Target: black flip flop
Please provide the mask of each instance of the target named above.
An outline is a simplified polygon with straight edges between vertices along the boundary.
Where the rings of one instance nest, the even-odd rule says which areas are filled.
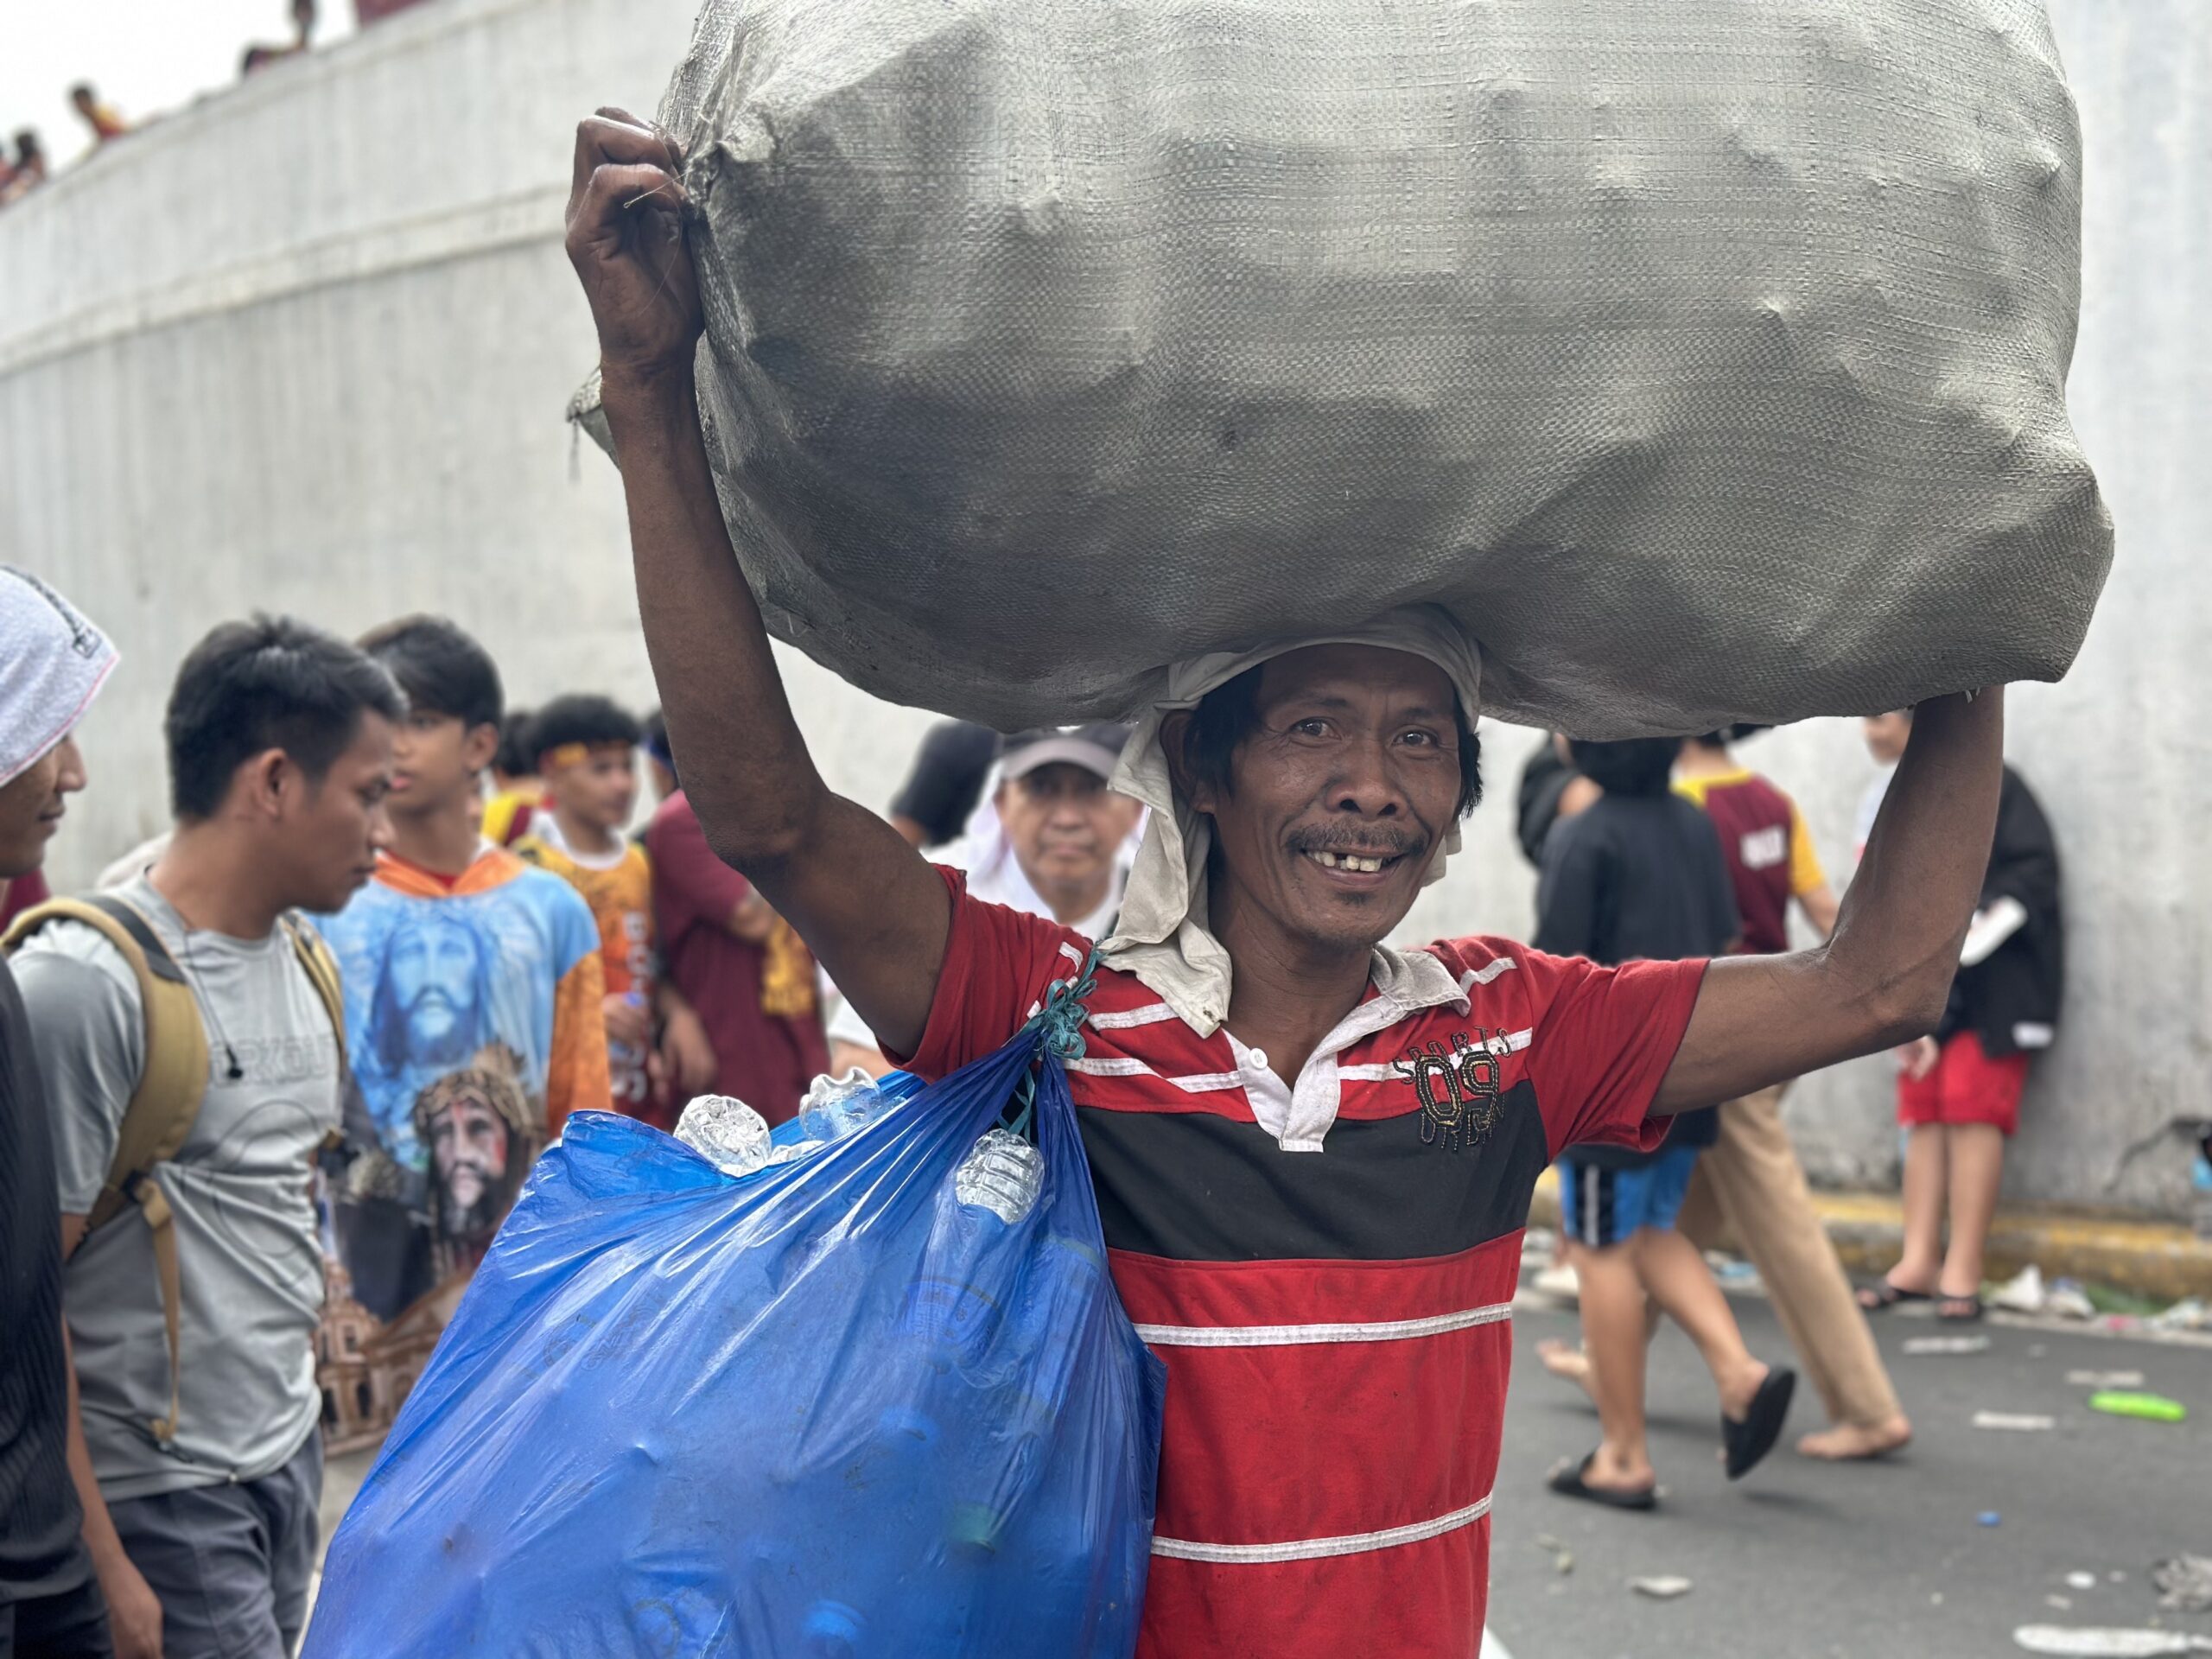
[[[1985,1316],[1985,1306],[1979,1294],[1954,1296],[1940,1294],[1932,1299],[1937,1303],[1935,1318],[1942,1324],[1969,1324],[1980,1321]],[[1946,1311],[1954,1308],[1964,1311]]]
[[[1796,1375],[1788,1368],[1772,1368],[1758,1389],[1742,1422],[1722,1416],[1726,1475],[1732,1481],[1751,1471],[1772,1449],[1781,1436],[1794,1393]]]
[[[1930,1293],[1898,1287],[1885,1278],[1871,1286],[1862,1287],[1855,1294],[1854,1299],[1862,1312],[1871,1313],[1886,1310],[1901,1303],[1926,1301],[1935,1300]]]
[[[1546,1483],[1553,1492],[1612,1508],[1637,1512],[1653,1511],[1658,1505],[1656,1487],[1630,1491],[1591,1486],[1584,1478],[1597,1453],[1593,1451],[1578,1463],[1563,1459],[1552,1471]]]

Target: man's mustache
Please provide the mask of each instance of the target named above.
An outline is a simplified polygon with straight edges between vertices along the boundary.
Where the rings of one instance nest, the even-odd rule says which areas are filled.
[[[1430,842],[1424,834],[1396,826],[1377,824],[1363,827],[1350,826],[1321,828],[1294,833],[1289,842],[1293,851],[1299,853],[1358,853],[1402,858],[1425,850]]]

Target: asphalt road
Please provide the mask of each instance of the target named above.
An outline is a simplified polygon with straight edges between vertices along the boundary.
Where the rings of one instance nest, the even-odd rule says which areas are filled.
[[[1548,1376],[1534,1351],[1540,1338],[1577,1336],[1574,1311],[1525,1296],[1516,1313],[1516,1363],[1493,1516],[1491,1630],[1516,1659],[1659,1659],[1669,1656],[1774,1656],[1794,1659],[1961,1659],[2018,1653],[2011,1633],[2022,1624],[2169,1628],[2212,1636],[2212,1615],[2160,1614],[2147,1570],[2177,1552],[2212,1555],[2212,1349],[1986,1323],[1987,1352],[1936,1357],[1902,1355],[1904,1340],[1938,1333],[1932,1319],[1879,1314],[1877,1334],[1916,1433],[1910,1448],[1877,1464],[1815,1465],[1789,1449],[1799,1432],[1823,1425],[1816,1398],[1802,1387],[1784,1446],[1733,1487],[1716,1463],[1717,1408],[1709,1376],[1681,1333],[1667,1326],[1654,1345],[1649,1388],[1653,1448],[1663,1506],[1649,1516],[1609,1511],[1549,1494],[1543,1478],[1556,1460],[1595,1445],[1596,1415],[1577,1390]],[[2088,1389],[2066,1381],[2076,1370],[2141,1370],[2146,1388],[2186,1402],[2191,1419],[2179,1426],[2108,1417],[2088,1409]],[[1752,1350],[1770,1361],[1788,1357],[1771,1307],[1756,1296],[1732,1298]],[[1975,1429],[1971,1420],[1980,1410],[2054,1417],[2047,1432]],[[1665,1603],[1633,1593],[1628,1580],[1649,1574],[1688,1577],[1694,1588]],[[1539,1535],[1559,1540],[1573,1556],[1567,1573]],[[2077,1573],[2094,1573],[2092,1589],[2068,1585]]]

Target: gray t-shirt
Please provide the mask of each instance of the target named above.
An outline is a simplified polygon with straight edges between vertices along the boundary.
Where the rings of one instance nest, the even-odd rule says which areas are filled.
[[[259,942],[195,931],[187,951],[182,919],[142,874],[118,893],[145,914],[196,988],[211,1049],[209,1085],[194,1128],[177,1156],[154,1173],[173,1210],[181,1270],[181,1402],[176,1440],[157,1446],[149,1424],[169,1408],[170,1375],[159,1284],[149,1232],[133,1209],[86,1237],[65,1268],[64,1306],[79,1377],[86,1431],[104,1497],[116,1500],[261,1476],[283,1466],[316,1428],[320,1406],[312,1344],[325,1288],[310,1184],[310,1157],[340,1115],[339,1046],[329,1016],[282,928]],[[105,1179],[124,1109],[143,1071],[145,1047],[141,1000],[127,963],[90,927],[60,923],[47,927],[12,959],[50,1100],[62,1213],[87,1214]],[[226,1045],[234,1050],[244,1076],[232,1080]]]

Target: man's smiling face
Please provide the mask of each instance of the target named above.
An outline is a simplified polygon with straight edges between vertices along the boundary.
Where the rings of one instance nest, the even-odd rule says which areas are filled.
[[[1262,665],[1251,689],[1253,722],[1230,755],[1225,788],[1185,766],[1185,789],[1193,806],[1213,817],[1216,846],[1213,905],[1247,907],[1264,917],[1287,942],[1327,952],[1370,947],[1387,938],[1408,913],[1460,808],[1463,782],[1459,726],[1451,679],[1425,658],[1371,646],[1329,644],[1287,653]]]

